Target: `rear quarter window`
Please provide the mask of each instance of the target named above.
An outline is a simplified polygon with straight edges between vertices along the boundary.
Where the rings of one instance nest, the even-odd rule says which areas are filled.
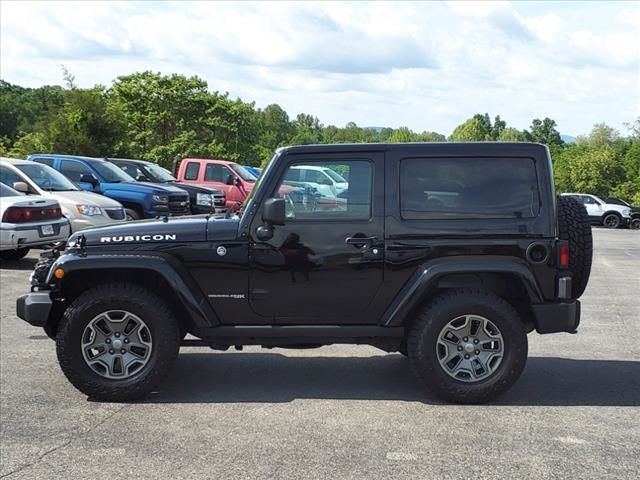
[[[534,160],[530,158],[407,158],[400,161],[400,206],[402,218],[406,220],[438,219],[531,218],[538,216],[540,209],[537,175]]]
[[[184,179],[187,180],[197,180],[199,174],[200,164],[195,162],[189,162],[186,167]]]

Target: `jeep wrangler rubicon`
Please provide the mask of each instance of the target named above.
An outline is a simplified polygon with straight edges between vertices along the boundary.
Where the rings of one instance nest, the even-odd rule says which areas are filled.
[[[123,401],[139,398],[158,386],[173,364],[181,346],[200,346],[223,350],[248,346],[304,348],[333,344],[364,344],[405,355],[418,378],[443,399],[461,403],[485,402],[505,392],[520,376],[527,358],[527,333],[576,332],[580,318],[580,297],[589,279],[592,251],[591,227],[584,206],[569,197],[556,197],[549,153],[544,145],[524,143],[418,143],[296,146],[279,149],[238,213],[154,220],[88,230],[72,235],[64,251],[44,254],[31,277],[31,292],[17,299],[17,315],[55,339],[60,367],[71,383],[87,396],[104,401]],[[346,184],[340,192],[300,189],[302,166],[334,171]]]

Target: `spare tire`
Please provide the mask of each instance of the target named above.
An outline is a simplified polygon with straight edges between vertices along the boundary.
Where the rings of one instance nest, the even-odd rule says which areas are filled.
[[[574,198],[567,196],[559,196],[557,203],[559,238],[569,242],[569,269],[572,274],[572,298],[577,299],[582,295],[586,287],[590,274],[592,262],[593,248],[592,234],[590,221],[585,207]]]

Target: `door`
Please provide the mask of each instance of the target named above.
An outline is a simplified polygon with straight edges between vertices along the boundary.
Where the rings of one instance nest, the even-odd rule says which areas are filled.
[[[581,195],[581,199],[586,208],[589,217],[593,220],[599,219],[602,216],[603,212],[602,206],[598,203],[596,199],[590,196],[586,195]]]
[[[269,187],[272,197],[285,197],[286,225],[273,226],[273,237],[266,241],[257,240],[255,232],[262,223],[260,208],[253,219],[250,229],[250,302],[255,313],[278,323],[330,324],[335,323],[376,323],[378,316],[369,314],[370,306],[383,280],[384,240],[384,178],[383,153],[366,153],[356,155],[288,155],[275,180]],[[312,183],[305,183],[297,172],[306,166],[320,166],[333,169],[348,180],[347,189],[338,197],[325,195],[317,190]]]
[[[204,176],[204,181],[207,186],[224,191],[226,199],[227,208],[237,209],[238,201],[241,205],[245,198],[241,193],[238,187],[234,184],[229,185],[227,182],[230,175],[232,175],[235,180],[235,176],[225,165],[216,163],[207,163],[205,167]]]
[[[60,161],[60,167],[59,171],[77,185],[84,190],[91,191],[99,191],[90,183],[80,181],[83,175],[90,175],[96,177],[89,167],[75,160],[70,160],[64,159]]]

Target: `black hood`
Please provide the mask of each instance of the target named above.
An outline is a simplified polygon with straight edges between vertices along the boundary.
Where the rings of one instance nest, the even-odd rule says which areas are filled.
[[[84,237],[84,246],[113,246],[120,245],[176,243],[228,240],[232,240],[237,237],[238,225],[237,217],[199,215],[193,216],[152,220],[138,221],[84,230],[69,237],[68,246],[75,246],[80,236]]]

